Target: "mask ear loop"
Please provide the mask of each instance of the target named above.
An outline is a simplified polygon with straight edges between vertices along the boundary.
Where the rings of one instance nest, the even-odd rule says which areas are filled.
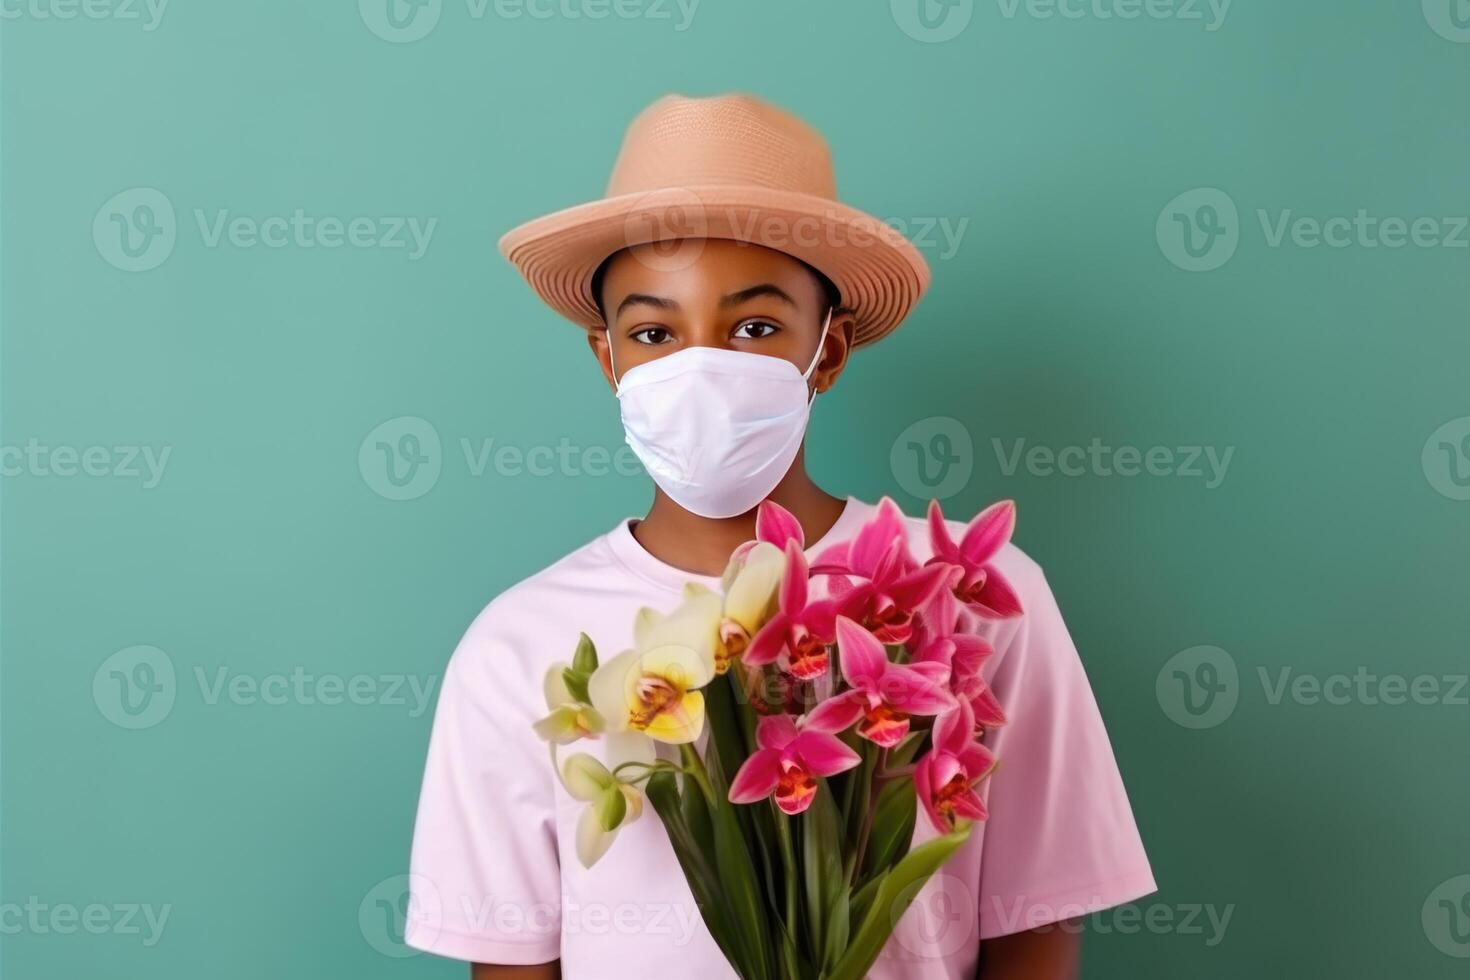
[[[833,308],[829,307],[817,346],[810,363],[802,375],[803,380],[809,380],[817,365],[825,348],[825,340],[829,331]],[[808,403],[808,408],[813,403],[818,392],[813,386]]]
[[[610,370],[614,384],[614,391],[615,397],[620,394],[620,380],[617,375],[613,352],[610,327],[605,327],[604,332],[609,354],[609,364]]]

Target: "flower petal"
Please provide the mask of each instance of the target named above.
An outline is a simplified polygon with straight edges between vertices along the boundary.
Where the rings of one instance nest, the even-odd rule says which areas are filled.
[[[800,523],[791,512],[770,500],[764,500],[757,509],[756,532],[758,540],[771,543],[778,548],[784,548],[788,541],[793,541],[800,547],[804,547],[804,532]]]
[[[575,704],[577,699],[572,695],[565,681],[565,671],[569,669],[571,665],[566,662],[558,662],[550,665],[543,680],[543,693],[546,705],[549,710],[554,710],[564,705]]]
[[[812,730],[808,730],[801,733],[788,748],[788,753],[794,753],[801,762],[804,769],[815,776],[822,777],[834,775],[857,766],[861,761],[860,756],[834,735]]]
[[[989,686],[984,684],[969,700],[974,714],[976,724],[987,728],[1003,726],[1006,722],[1006,716],[1002,707]]]
[[[629,716],[629,705],[626,693],[629,685],[629,675],[639,668],[639,654],[637,650],[626,650],[609,660],[602,663],[589,679],[588,690],[592,705],[606,723],[609,731],[623,731],[627,728]]]
[[[573,798],[587,802],[598,801],[615,783],[614,777],[603,763],[587,753],[575,753],[567,758],[562,764],[562,783]]]
[[[795,615],[807,605],[809,570],[805,557],[800,548],[795,542],[788,542],[785,551],[785,572],[781,580],[780,593],[780,609],[789,615]]]
[[[835,633],[839,649],[842,675],[854,688],[875,687],[882,678],[889,665],[886,652],[879,640],[855,621],[845,616],[838,616],[835,622]]]
[[[773,545],[759,543],[748,554],[744,563],[728,584],[724,598],[723,615],[738,622],[749,634],[757,631],[770,613],[773,599],[781,580],[786,564],[784,554]]]
[[[797,724],[791,716],[784,713],[760,717],[756,732],[757,745],[763,749],[782,750],[798,737]]]
[[[847,564],[852,571],[870,578],[894,541],[903,538],[903,518],[897,506],[889,497],[884,497],[878,506],[876,514],[859,530],[850,545]]]
[[[667,644],[643,651],[639,659],[639,672],[643,675],[653,675],[663,678],[680,689],[688,691],[706,686],[714,675],[713,661],[705,658],[702,651],[681,644]]]
[[[1003,500],[989,506],[972,520],[959,545],[960,552],[969,564],[976,565],[986,565],[1011,538],[1015,526],[1016,510],[1014,501]]]
[[[977,792],[972,789],[958,794],[951,798],[951,803],[956,815],[977,821],[985,821],[988,817],[988,811]]]
[[[1008,618],[1022,614],[1023,610],[1019,598],[1009,583],[994,566],[987,566],[985,583],[981,589],[975,605],[979,606],[982,613],[993,618]]]
[[[965,747],[958,757],[967,777],[972,784],[988,776],[995,767],[997,761],[993,753],[986,747],[978,743],[972,743]]]
[[[705,712],[704,698],[700,692],[694,691],[685,694],[678,705],[660,713],[652,719],[644,731],[649,738],[669,744],[685,744],[695,742],[703,731]]]
[[[940,506],[937,500],[931,500],[927,514],[931,548],[935,556],[949,562],[956,562],[960,554],[960,549],[951,536]]]
[[[921,671],[909,666],[890,665],[879,684],[879,694],[886,703],[909,715],[935,715],[952,707],[955,701],[942,685]]]
[[[941,833],[948,833],[952,828],[948,820],[936,809],[934,794],[935,785],[932,773],[935,760],[935,753],[931,752],[919,760],[914,773],[914,780],[917,799],[935,828]]]
[[[913,612],[926,607],[945,588],[952,572],[950,566],[942,564],[928,564],[900,577],[891,583],[887,590],[897,605],[903,610]]]
[[[933,744],[936,749],[958,756],[975,739],[974,713],[967,702],[961,701],[952,709],[941,713],[935,720],[933,732]]]
[[[756,802],[770,796],[777,788],[781,772],[779,751],[760,749],[751,755],[740,768],[731,784],[728,797],[731,802],[739,804]]]
[[[821,702],[806,715],[802,722],[803,729],[807,731],[835,734],[852,726],[864,713],[867,703],[865,696],[861,692],[850,691]]]
[[[760,666],[774,662],[785,648],[790,624],[790,618],[778,612],[774,617],[758,630],[741,658],[748,666]]]
[[[616,835],[616,830],[610,832],[604,831],[601,825],[596,807],[590,805],[583,810],[578,820],[576,835],[576,849],[579,861],[586,868],[591,868],[608,850]]]

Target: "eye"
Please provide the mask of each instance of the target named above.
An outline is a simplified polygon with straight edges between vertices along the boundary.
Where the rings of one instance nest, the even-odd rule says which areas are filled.
[[[647,345],[659,345],[667,343],[672,339],[671,332],[667,327],[659,326],[647,326],[634,331],[629,335],[636,343]]]
[[[780,332],[781,328],[768,321],[756,319],[744,322],[735,328],[733,336],[743,339],[757,340],[766,338]]]

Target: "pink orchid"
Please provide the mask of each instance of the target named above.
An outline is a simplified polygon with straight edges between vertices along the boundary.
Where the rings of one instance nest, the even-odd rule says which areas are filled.
[[[974,741],[975,722],[967,702],[960,702],[958,706],[937,717],[933,731],[933,749],[917,763],[914,775],[916,796],[935,827],[941,834],[950,832],[959,818],[979,821],[987,818],[987,810],[975,787],[995,767],[995,757],[988,749]]]
[[[827,673],[829,666],[828,646],[834,638],[835,604],[828,600],[810,601],[808,564],[797,539],[788,539],[785,546],[787,565],[780,584],[778,612],[757,632],[744,653],[744,662],[751,666],[761,666],[785,657],[785,670],[799,680],[809,680]]]
[[[956,697],[969,702],[975,715],[976,724],[988,729],[1005,723],[1004,713],[981,673],[984,664],[994,652],[992,645],[983,637],[964,628],[957,599],[947,590],[942,592],[916,621],[912,636],[906,645],[911,654],[911,663],[937,662],[950,667],[950,688]]]
[[[890,498],[884,498],[872,520],[863,526],[852,540],[829,548],[818,557],[814,573],[831,575],[830,592],[838,600],[840,614],[857,620],[875,631],[882,642],[905,642],[911,633],[913,616],[942,590],[953,569],[943,565],[919,566],[908,551],[903,516]]]
[[[770,500],[765,500],[758,505],[756,523],[756,539],[740,544],[732,554],[731,563],[740,563],[760,542],[769,543],[784,551],[788,541],[795,541],[799,547],[805,547],[804,532],[799,522],[791,512]]]
[[[770,500],[766,500],[758,507],[756,524],[757,540],[771,543],[780,548],[784,549],[789,541],[795,541],[798,547],[805,547],[804,532],[800,523],[791,512]]]
[[[880,639],[848,617],[838,617],[835,629],[842,675],[852,689],[821,704],[810,715],[826,727],[839,732],[856,722],[858,735],[883,747],[893,747],[906,736],[910,728],[910,717],[916,715],[936,715],[954,707],[956,700],[944,689],[950,673],[946,665],[932,661],[905,665],[891,663]]]
[[[730,786],[729,800],[738,804],[753,803],[774,795],[777,806],[787,814],[800,814],[811,804],[817,789],[816,779],[840,773],[859,765],[860,756],[839,739],[821,717],[814,714],[798,721],[788,714],[761,717],[756,731],[757,749],[741,767]]]
[[[927,514],[933,555],[929,565],[946,565],[951,567],[949,586],[957,598],[984,616],[991,618],[1007,618],[1021,614],[1022,608],[1018,597],[1003,574],[990,562],[1010,540],[1015,524],[1015,504],[1008,500],[991,505],[974,518],[965,531],[959,543],[954,542],[937,501],[931,503]]]

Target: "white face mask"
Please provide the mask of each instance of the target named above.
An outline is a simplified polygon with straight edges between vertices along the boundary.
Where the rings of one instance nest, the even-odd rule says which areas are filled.
[[[823,351],[831,317],[829,309],[813,359],[804,373],[784,358],[719,348],[691,347],[631,368],[620,380],[613,365],[626,441],[659,487],[682,508],[707,518],[726,518],[745,513],[765,499],[787,473],[802,443],[815,391],[808,394],[808,381]]]

